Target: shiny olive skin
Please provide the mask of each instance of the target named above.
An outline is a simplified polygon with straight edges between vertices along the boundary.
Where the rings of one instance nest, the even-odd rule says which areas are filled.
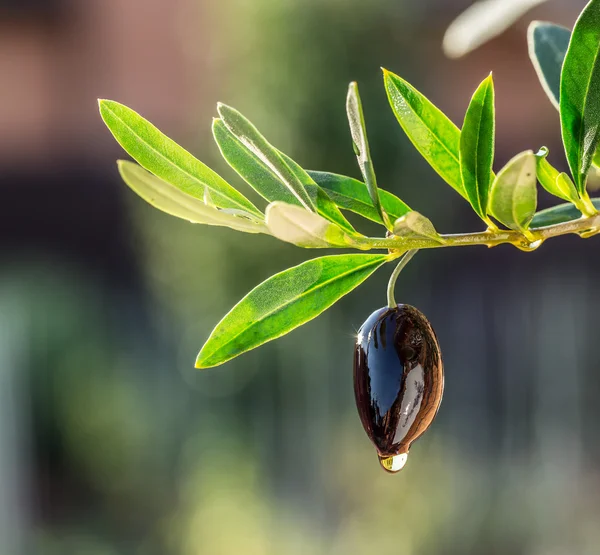
[[[408,453],[412,443],[425,432],[432,422],[441,402],[444,384],[443,365],[439,345],[435,334],[428,320],[422,313],[412,306],[400,304],[395,308],[384,307],[372,313],[360,329],[355,347],[354,360],[354,385],[357,408],[364,428],[382,458]]]

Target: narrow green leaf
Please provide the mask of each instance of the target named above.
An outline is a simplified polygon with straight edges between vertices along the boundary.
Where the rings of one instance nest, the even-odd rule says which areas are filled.
[[[431,221],[420,213],[415,211],[411,211],[394,222],[393,234],[399,237],[421,237],[435,240],[442,243],[442,239],[435,229]]]
[[[560,95],[560,77],[571,34],[570,30],[562,26],[540,21],[534,21],[528,27],[528,39],[529,55],[542,86],[547,95],[556,108],[559,109]]]
[[[315,206],[303,186],[294,173],[283,160],[279,153],[258,131],[255,126],[236,110],[219,102],[218,111],[224,123],[236,138],[253,153],[287,186],[290,191],[307,210],[315,210]]]
[[[438,174],[463,197],[468,200],[462,181],[459,158],[460,130],[447,117],[424,96],[407,82],[398,76],[384,69],[384,82],[389,101],[396,118],[412,143]]]
[[[510,229],[521,231],[527,231],[537,206],[536,157],[532,151],[526,151],[519,154],[509,161],[503,169],[497,174],[490,193],[490,204],[491,214]]]
[[[207,189],[216,207],[227,209],[235,209],[250,212],[262,218],[262,213],[247,199],[212,170],[158,130],[154,125],[126,106],[110,100],[100,100],[99,105],[101,117],[120,145],[143,167],[165,181],[191,196],[203,200]]]
[[[228,227],[240,231],[251,233],[269,233],[263,221],[258,221],[254,215],[243,211],[228,212],[229,209],[217,209],[196,198],[184,193],[179,189],[158,178],[137,164],[128,161],[120,160],[117,163],[120,174],[126,184],[141,197],[156,208],[169,214],[186,220],[195,223]]]
[[[277,201],[268,205],[266,212],[266,224],[270,233],[279,239],[305,248],[325,248],[338,247],[347,248],[353,245],[352,237],[346,233],[338,226],[315,213],[298,206]]]
[[[591,0],[581,14],[575,25],[564,62],[561,76],[560,99],[560,110],[562,135],[568,162],[571,169],[576,187],[581,196],[585,194],[587,176],[600,140],[600,0]]]
[[[279,201],[300,206],[304,206],[275,171],[261,160],[262,159],[238,139],[227,127],[221,119],[213,119],[213,134],[221,153],[230,166],[259,194],[269,202]],[[319,214],[337,224],[349,233],[355,233],[354,229],[325,192],[321,190],[308,174],[296,163],[290,158],[278,151],[280,156],[302,184],[311,200],[316,207]]]
[[[536,171],[537,177],[543,188],[553,195],[570,202],[578,203],[579,197],[574,185],[572,181],[567,174],[560,172],[549,163],[546,158],[547,158],[549,151],[546,147],[542,147],[536,155]]]
[[[373,206],[368,192],[364,183],[350,177],[324,172],[308,171],[309,175],[319,186],[325,190],[330,198],[342,209],[351,211],[375,222],[383,224],[381,216]],[[396,220],[411,210],[403,201],[391,193],[380,188],[378,190],[382,206],[391,219]]]
[[[377,269],[390,259],[389,255],[351,254],[329,256],[313,259],[275,275],[256,287],[233,308],[218,324],[201,350],[196,361],[196,368],[207,368],[219,365],[243,353],[284,335],[316,317],[368,278]]]
[[[292,204],[302,205],[286,184],[252,151],[248,148],[229,130],[221,119],[215,117],[212,128],[213,135],[223,157],[236,172],[265,199],[270,202],[279,200]]]
[[[582,216],[581,212],[572,204],[569,203],[556,206],[537,212],[531,222],[530,227],[532,229],[536,229],[580,219]],[[600,198],[590,199],[596,209],[600,210]]]
[[[392,229],[391,221],[382,206],[378,192],[376,177],[371,157],[362,105],[356,82],[352,82],[349,86],[346,104],[347,115],[349,123],[354,147],[357,157],[359,165],[373,205],[379,214],[383,223],[388,229]]]
[[[487,220],[487,211],[489,192],[492,176],[492,168],[494,156],[495,126],[494,88],[491,73],[480,85],[475,92],[466,113],[460,139],[460,162],[463,185],[473,209],[483,220]]]

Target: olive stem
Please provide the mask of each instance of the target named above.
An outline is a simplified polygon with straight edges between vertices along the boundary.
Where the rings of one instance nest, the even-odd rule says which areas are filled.
[[[391,276],[388,284],[387,293],[388,307],[394,309],[397,305],[394,293],[396,282],[401,272],[408,263],[418,251],[418,249],[414,249],[408,251],[401,259],[394,270]]]
[[[595,215],[581,218],[545,227],[535,228],[530,228],[527,238],[522,232],[510,230],[486,231],[470,233],[439,235],[441,240],[418,236],[398,237],[392,235],[385,238],[374,238],[370,237],[358,238],[353,238],[354,245],[361,250],[380,249],[387,249],[391,251],[405,251],[409,249],[416,249],[463,246],[479,245],[491,247],[503,244],[511,244],[519,248],[531,250],[548,239],[568,234],[583,234],[587,237],[600,233],[600,213]],[[530,248],[531,243],[536,245]]]

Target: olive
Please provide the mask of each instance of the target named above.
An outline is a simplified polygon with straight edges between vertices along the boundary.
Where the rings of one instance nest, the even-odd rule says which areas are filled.
[[[354,353],[354,385],[357,408],[363,427],[376,449],[383,468],[391,472],[398,472],[405,465],[411,444],[425,432],[431,424],[440,406],[444,386],[443,365],[439,345],[434,331],[426,317],[417,308],[399,303],[395,308],[384,307],[372,313],[359,330]]]

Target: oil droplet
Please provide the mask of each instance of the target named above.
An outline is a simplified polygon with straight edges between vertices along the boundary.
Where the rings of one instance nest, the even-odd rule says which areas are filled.
[[[539,239],[539,240],[528,243],[524,242],[516,245],[519,249],[525,252],[531,252],[539,248],[543,242],[543,240]]]
[[[396,473],[403,469],[407,461],[408,453],[397,454],[399,455],[389,456],[384,456],[378,455],[380,463],[384,470],[391,473]]]

